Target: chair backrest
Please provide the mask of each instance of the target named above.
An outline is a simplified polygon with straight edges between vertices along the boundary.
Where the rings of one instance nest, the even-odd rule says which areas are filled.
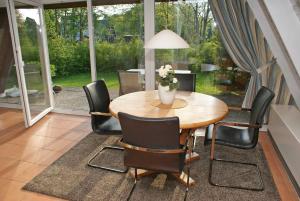
[[[120,87],[119,90],[119,95],[122,95],[138,91],[140,91],[144,90],[143,87],[143,86],[140,80],[140,74],[137,72],[119,71],[118,70],[118,75]]]
[[[257,124],[262,125],[264,120],[264,116],[269,106],[275,95],[273,91],[272,91],[266,87],[261,87],[256,96],[253,102],[251,107],[250,124]]]
[[[265,87],[261,87],[261,88],[258,92],[252,104],[249,124],[255,124],[262,125],[264,121],[264,117],[266,112],[272,101],[275,95],[274,92],[269,89]],[[249,128],[250,135],[252,135],[252,142],[253,142],[255,146],[258,140],[259,130],[258,128],[257,128]]]
[[[93,82],[85,86],[83,86],[83,88],[86,94],[86,98],[87,97],[90,109],[90,112],[105,112],[105,113],[109,112],[110,97],[109,94],[107,87],[104,81],[103,80],[100,80]]]
[[[146,118],[133,116],[125,113],[119,112],[118,115],[120,122],[122,130],[123,137],[123,141],[128,144],[139,147],[151,149],[181,149],[180,141],[179,122],[178,117],[160,118]],[[139,151],[135,150],[125,149],[124,160],[124,164],[129,167],[170,172],[181,172],[183,168],[184,164],[185,154],[172,154],[150,153],[143,151]]]
[[[178,90],[183,91],[188,91],[195,92],[196,88],[196,74],[194,73],[188,73],[186,74],[177,74],[174,76],[178,79],[179,83],[179,87]]]

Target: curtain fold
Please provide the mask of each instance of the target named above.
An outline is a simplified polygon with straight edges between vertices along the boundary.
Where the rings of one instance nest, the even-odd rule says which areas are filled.
[[[251,76],[243,103],[242,107],[250,108],[254,98],[261,86],[268,86],[271,81],[270,80],[271,69],[276,65],[276,61],[273,56],[253,14],[250,9],[248,3],[244,0],[209,0],[210,6],[214,17],[216,21],[221,34],[222,39],[226,49],[233,60],[241,70],[251,73]]]

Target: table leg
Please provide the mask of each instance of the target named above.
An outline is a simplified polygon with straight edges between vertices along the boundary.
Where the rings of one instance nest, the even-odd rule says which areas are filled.
[[[194,162],[192,161],[200,160],[200,157],[198,153],[194,152],[192,152],[190,157],[190,153],[188,153],[186,154],[186,158],[185,163]]]
[[[186,186],[187,186],[187,179],[188,175],[184,172],[180,173],[182,174],[176,173],[172,173],[171,175],[175,177],[179,182]],[[141,169],[137,169],[137,177],[140,178],[154,174],[158,173],[159,172],[152,171]],[[189,181],[189,186],[191,186],[195,184],[195,182],[190,176]],[[131,176],[134,177],[134,169],[130,169],[130,171],[129,171]]]
[[[156,173],[156,172],[148,170],[141,169],[137,169],[137,178],[139,178],[151,175],[155,173]],[[135,168],[131,168],[129,172],[130,172],[130,175],[134,177],[135,174],[134,169]]]
[[[187,153],[186,157],[186,161],[185,161],[186,163],[195,161],[200,159],[200,158],[199,154],[193,151],[193,147],[189,147],[188,153]],[[186,139],[192,134],[190,133],[195,131],[191,129],[182,129],[182,131],[180,137],[180,142],[181,144],[185,144],[186,143]],[[190,154],[191,151],[191,156]]]
[[[172,175],[181,183],[186,186],[187,186],[187,182],[188,176],[185,172],[183,172],[180,174],[173,173]],[[195,180],[190,177],[189,178],[189,186],[193,186],[195,184]]]

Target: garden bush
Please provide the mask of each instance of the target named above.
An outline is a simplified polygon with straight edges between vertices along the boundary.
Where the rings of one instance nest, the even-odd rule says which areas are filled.
[[[90,73],[90,65],[89,48],[88,39],[80,42],[74,42],[58,37],[59,38],[50,39],[49,44],[49,52],[51,65],[55,65],[55,74],[59,77],[71,75],[78,73]],[[118,70],[122,69],[137,68],[139,62],[144,53],[143,48],[143,44],[141,40],[138,39],[134,39],[128,42],[121,40],[119,42],[111,43],[104,41],[97,41],[95,45],[96,55],[96,63],[98,72],[109,72]]]

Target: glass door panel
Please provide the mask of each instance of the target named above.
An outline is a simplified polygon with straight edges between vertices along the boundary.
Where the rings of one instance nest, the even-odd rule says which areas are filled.
[[[18,82],[16,72],[16,66],[15,66],[13,46],[11,40],[10,29],[9,24],[9,20],[6,8],[0,8],[0,107],[15,108],[21,108],[20,96]]]
[[[115,98],[128,93],[144,90],[145,85],[144,74],[145,74],[143,41],[144,39],[144,8],[143,1],[137,1],[137,3],[127,4],[105,5],[105,3],[96,0],[92,0],[93,23],[94,37],[95,55],[97,74],[97,79],[101,79],[105,80],[109,90],[111,98]]]
[[[40,7],[24,1],[9,1],[11,16],[11,22],[13,30],[16,54],[17,65],[17,69],[19,80],[19,85],[21,89],[21,97],[23,100],[23,108],[26,115],[26,126],[30,126],[47,114],[51,109],[50,97],[51,93],[49,81],[49,73],[46,67],[45,56],[42,34],[43,29],[41,21],[42,20]]]

